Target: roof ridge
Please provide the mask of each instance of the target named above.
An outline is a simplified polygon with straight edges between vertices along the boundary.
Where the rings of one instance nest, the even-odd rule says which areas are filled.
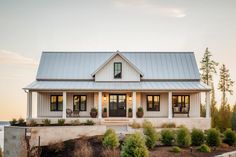
[[[117,53],[117,51],[42,51],[42,53]],[[119,51],[119,53],[193,53],[195,52],[187,51]]]

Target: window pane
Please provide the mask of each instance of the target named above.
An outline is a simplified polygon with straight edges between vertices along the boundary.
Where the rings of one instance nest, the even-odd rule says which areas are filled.
[[[122,68],[122,64],[120,63],[114,63],[114,78],[121,78],[121,77],[122,73],[121,75]]]
[[[79,109],[79,96],[74,96],[74,111],[78,111]]]
[[[158,99],[161,97],[157,96],[154,96],[154,109],[157,111],[159,111],[159,104],[160,100]]]
[[[148,99],[148,103],[147,106],[148,104],[148,109],[152,109],[153,107],[153,103],[152,105],[153,99],[153,97],[152,96],[148,96],[147,99]]]
[[[172,101],[174,102],[172,102],[174,107],[175,107],[179,106],[177,104],[178,101],[177,96],[173,96],[172,99],[173,97]]]
[[[63,96],[59,95],[61,96],[58,96],[58,101],[57,99],[58,103],[58,111],[62,111],[63,109]]]
[[[86,111],[86,96],[81,96],[80,110],[81,111]]]
[[[110,110],[117,110],[117,95],[110,95]]]

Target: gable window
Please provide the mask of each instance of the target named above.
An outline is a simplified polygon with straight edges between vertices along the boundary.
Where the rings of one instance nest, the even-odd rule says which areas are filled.
[[[147,111],[160,111],[160,96],[158,95],[148,95],[147,98]]]
[[[86,111],[87,97],[84,95],[74,95],[73,100],[73,110],[76,111]]]
[[[174,112],[181,113],[188,113],[190,108],[190,96],[188,95],[173,95],[172,98],[172,100]]]
[[[63,96],[61,95],[51,95],[50,98],[50,110],[53,111],[62,111],[63,107]]]
[[[114,78],[117,79],[118,79],[122,78],[122,63],[120,62],[115,62],[114,65]]]

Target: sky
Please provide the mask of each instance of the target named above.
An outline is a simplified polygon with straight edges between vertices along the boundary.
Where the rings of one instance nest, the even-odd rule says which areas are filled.
[[[14,117],[25,117],[26,113],[26,93],[21,89],[35,80],[38,65],[42,51],[121,51],[194,51],[199,64],[206,47],[211,51],[215,60],[221,64],[224,63],[230,70],[232,79],[236,80],[235,62],[236,54],[236,0],[121,0],[20,0],[0,0],[0,107],[0,120],[8,120]],[[231,104],[235,103],[236,97],[227,95]],[[217,100],[220,101],[220,93],[217,91]],[[218,77],[215,80],[216,87]],[[234,88],[236,93],[236,84]]]

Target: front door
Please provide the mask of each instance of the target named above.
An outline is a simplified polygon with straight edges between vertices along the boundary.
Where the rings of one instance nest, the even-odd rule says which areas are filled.
[[[126,95],[124,94],[110,94],[109,99],[109,116],[112,117],[126,117]]]

